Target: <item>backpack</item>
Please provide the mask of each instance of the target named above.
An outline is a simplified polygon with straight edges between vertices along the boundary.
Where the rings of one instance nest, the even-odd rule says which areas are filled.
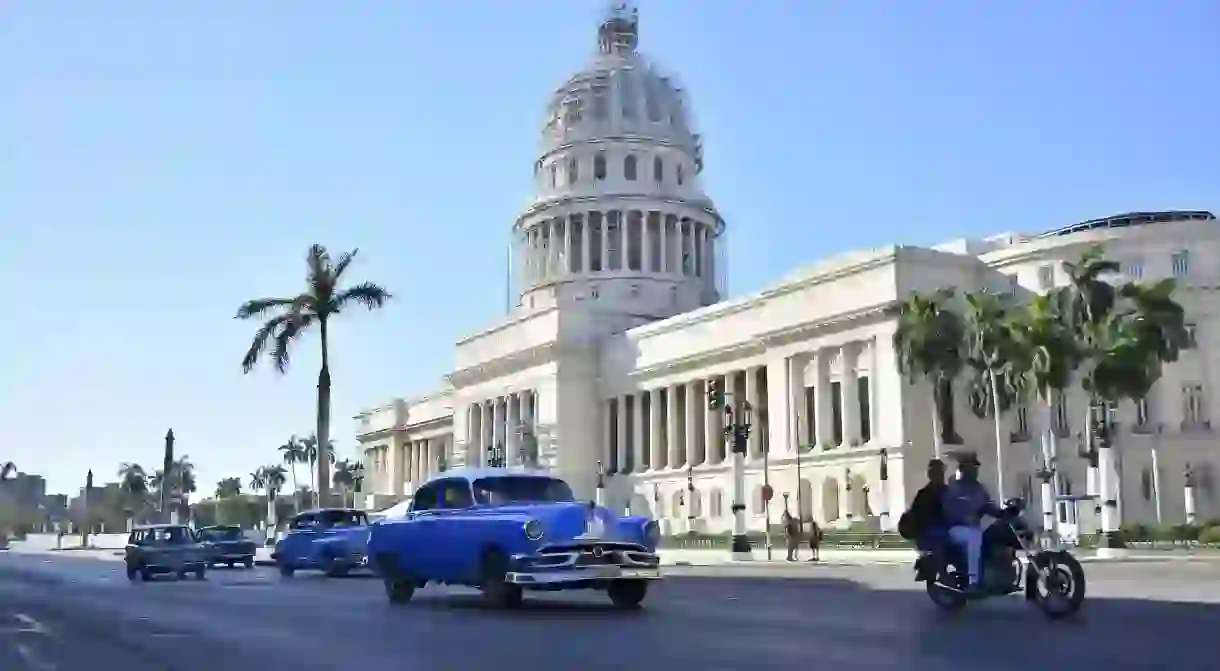
[[[911,510],[906,510],[900,517],[897,527],[897,531],[902,538],[908,540],[916,540],[919,534],[917,526],[917,521]]]

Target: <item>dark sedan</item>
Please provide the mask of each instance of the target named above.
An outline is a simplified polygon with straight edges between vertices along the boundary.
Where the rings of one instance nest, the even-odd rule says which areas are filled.
[[[200,539],[208,553],[210,565],[214,567],[220,564],[224,564],[231,568],[238,564],[249,568],[253,568],[256,548],[255,543],[245,537],[242,528],[235,526],[211,526],[202,528],[198,532]]]

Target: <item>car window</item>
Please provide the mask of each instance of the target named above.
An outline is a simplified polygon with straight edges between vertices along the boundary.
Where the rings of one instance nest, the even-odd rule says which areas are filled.
[[[224,527],[222,528],[205,529],[200,532],[201,539],[215,541],[229,541],[242,540],[244,537],[242,530],[238,527]]]
[[[319,521],[312,515],[301,515],[296,517],[291,524],[291,529],[308,529],[315,528]]]
[[[153,530],[153,545],[177,545],[186,544],[194,542],[194,537],[189,528],[183,527],[166,527]]]
[[[440,501],[438,507],[448,509],[463,509],[471,507],[474,503],[469,484],[463,479],[453,479],[439,482],[440,492]]]
[[[359,511],[345,510],[330,510],[322,513],[322,523],[331,527],[344,527],[361,526],[367,524],[367,519],[363,513]]]
[[[513,502],[569,502],[574,500],[570,487],[560,479],[535,476],[504,476],[478,479],[473,483],[474,497],[477,502],[484,505],[502,505]]]
[[[434,509],[438,507],[438,489],[436,483],[432,483],[422,487],[416,491],[411,503],[410,510],[416,512],[430,510]]]

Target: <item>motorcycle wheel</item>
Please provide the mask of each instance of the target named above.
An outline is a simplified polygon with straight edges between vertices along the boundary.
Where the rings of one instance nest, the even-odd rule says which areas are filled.
[[[1080,562],[1067,551],[1043,552],[1034,558],[1037,583],[1033,586],[1034,600],[1045,616],[1051,619],[1060,619],[1075,614],[1082,607],[1086,590],[1086,582],[1083,568]]]
[[[931,601],[940,609],[947,612],[956,612],[962,609],[967,603],[967,595],[960,591],[946,586],[954,577],[946,571],[941,571],[936,577],[925,581],[926,592]]]

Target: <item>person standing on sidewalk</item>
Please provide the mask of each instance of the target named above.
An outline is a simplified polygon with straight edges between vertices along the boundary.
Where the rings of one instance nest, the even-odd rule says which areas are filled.
[[[822,538],[822,533],[819,526],[816,521],[811,516],[810,523],[809,539],[808,542],[812,553],[811,562],[815,562],[819,561],[820,557],[819,549]]]
[[[785,531],[787,554],[786,560],[790,562],[797,561],[797,553],[799,552],[800,530],[799,525],[796,520],[789,511],[785,510],[782,517],[782,523]]]

